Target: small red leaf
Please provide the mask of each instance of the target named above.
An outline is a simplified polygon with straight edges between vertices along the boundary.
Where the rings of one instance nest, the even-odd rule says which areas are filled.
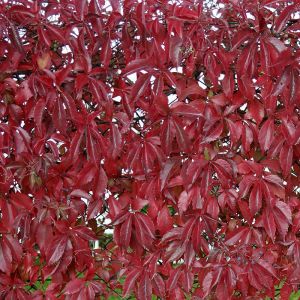
[[[173,227],[173,224],[172,219],[170,215],[169,210],[167,206],[163,206],[163,207],[159,212],[157,218],[157,227],[161,234],[162,235],[164,234]]]
[[[141,275],[142,271],[138,269],[133,269],[132,271],[127,274],[125,280],[123,290],[123,296],[125,297],[129,295],[129,294],[133,289],[136,282],[140,275]]]
[[[274,137],[274,122],[272,119],[268,119],[263,125],[259,132],[259,136],[258,137],[259,143],[263,151],[265,151],[269,150],[270,147]]]
[[[247,228],[242,227],[233,231],[227,235],[225,243],[226,245],[231,246],[237,244],[238,241],[241,240],[242,237],[244,237],[247,230]]]
[[[269,237],[274,241],[274,238],[276,230],[276,226],[273,214],[272,213],[269,208],[266,208],[263,215],[263,220],[265,228],[265,229]]]
[[[151,68],[152,63],[151,59],[147,58],[145,59],[141,58],[143,59],[137,59],[130,62],[129,63],[123,71],[123,76],[143,70],[147,70],[147,69]]]
[[[249,206],[251,214],[253,215],[259,211],[262,206],[262,192],[261,187],[259,183],[255,183],[250,194],[249,201]]]
[[[150,83],[150,81],[151,73],[147,73],[139,76],[137,80],[133,86],[131,90],[130,97],[130,101],[133,103],[140,99],[141,96],[145,93],[147,88]]]
[[[48,250],[48,264],[51,265],[57,263],[62,257],[66,248],[68,240],[68,236],[64,235],[63,236],[59,236],[53,240]]]
[[[281,149],[279,159],[280,157],[280,164],[283,171],[284,178],[290,175],[290,171],[292,166],[293,160],[293,147],[286,144],[285,143]]]
[[[104,68],[106,69],[109,66],[112,54],[111,47],[111,40],[109,35],[107,38],[106,36],[103,40],[102,48],[100,54],[100,58]]]
[[[6,243],[2,240],[0,240],[0,270],[5,273],[10,274],[12,267],[12,254],[10,249]]]
[[[137,296],[138,296],[138,299],[145,300],[151,300],[152,292],[152,285],[148,274],[146,273],[144,273],[139,284]]]
[[[297,5],[293,4],[295,5],[290,5],[285,8],[276,19],[273,27],[275,32],[279,32],[283,30],[286,25],[289,18],[293,12],[294,12],[297,7]]]
[[[165,296],[165,283],[160,274],[156,273],[153,278],[152,282],[153,288],[156,294],[162,298],[166,297]]]
[[[111,137],[113,149],[112,154],[112,158],[115,159],[120,154],[122,141],[122,137],[119,130],[117,125],[116,124],[112,124],[111,127]]]
[[[128,218],[122,223],[120,231],[120,241],[122,245],[126,248],[128,248],[129,244],[130,244],[132,228],[132,218],[131,213]]]
[[[75,278],[66,284],[65,291],[66,294],[75,294],[79,292],[84,286],[84,282],[85,283],[83,279]]]
[[[80,237],[85,240],[89,241],[96,240],[98,239],[93,231],[85,226],[81,225],[80,225],[73,228],[73,232],[77,234]]]
[[[188,195],[186,191],[182,191],[182,192],[179,197],[178,202],[179,213],[181,214],[187,210],[189,204],[189,200]]]

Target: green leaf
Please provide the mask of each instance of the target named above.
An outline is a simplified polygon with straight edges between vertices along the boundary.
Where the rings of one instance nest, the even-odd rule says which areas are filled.
[[[297,292],[293,292],[290,296],[290,300],[299,300],[300,298],[300,290]]]

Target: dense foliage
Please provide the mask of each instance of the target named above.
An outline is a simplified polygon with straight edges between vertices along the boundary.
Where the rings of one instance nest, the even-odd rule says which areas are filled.
[[[281,287],[281,299],[287,299],[300,283],[300,202],[299,198],[300,152],[300,39],[299,2],[274,0],[222,0],[218,1],[114,0],[62,0],[10,1],[0,3],[0,237],[0,299],[104,299],[108,297],[150,299],[155,296],[161,299],[260,299],[274,296],[275,286]]]

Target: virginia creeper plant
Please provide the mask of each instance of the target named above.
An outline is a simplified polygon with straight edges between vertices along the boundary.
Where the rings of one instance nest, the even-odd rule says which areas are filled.
[[[298,289],[300,282],[300,160],[300,40],[299,1],[273,0],[219,0],[215,1],[161,0],[34,0],[15,1],[7,0],[0,3],[0,299],[84,299],[165,299],[264,299],[277,297],[275,286],[280,287],[280,299],[289,299],[290,294]]]

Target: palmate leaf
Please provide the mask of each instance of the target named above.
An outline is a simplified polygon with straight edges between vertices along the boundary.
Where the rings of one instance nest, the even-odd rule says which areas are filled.
[[[63,0],[46,2],[17,0],[0,3],[0,299],[11,299],[70,299],[179,299],[262,299],[279,297],[279,286],[282,300],[295,296],[300,277],[300,245],[299,240],[300,218],[299,190],[300,132],[299,13],[299,1],[266,0],[256,1],[207,1],[139,1]]]

